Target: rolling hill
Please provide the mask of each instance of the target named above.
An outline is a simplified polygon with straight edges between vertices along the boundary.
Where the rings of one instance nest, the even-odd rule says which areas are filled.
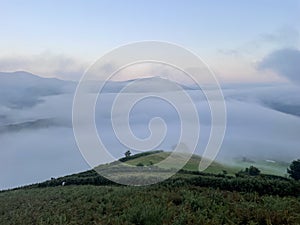
[[[155,164],[163,160],[168,157],[171,153],[171,152],[158,151],[151,154],[140,157],[139,157],[125,161],[130,165],[135,165],[142,164],[146,166],[148,166],[152,164]],[[216,174],[221,173],[225,170],[230,174],[234,174],[238,172],[238,168],[231,167],[217,162],[213,162],[205,171],[205,172],[210,173],[214,173]],[[201,157],[197,155],[193,155],[190,159],[186,164],[183,169],[189,171],[198,171],[199,164],[201,160]]]

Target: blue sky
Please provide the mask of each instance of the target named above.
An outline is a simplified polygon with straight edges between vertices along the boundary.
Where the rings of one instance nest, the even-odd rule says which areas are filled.
[[[59,1],[55,0],[51,1],[11,1],[1,2],[0,13],[0,27],[1,31],[0,54],[0,59],[10,59],[19,57],[30,58],[33,54],[37,57],[48,55],[47,61],[53,60],[57,55],[62,58],[67,57],[72,59],[76,58],[75,63],[85,67],[83,61],[88,64],[93,61],[112,48],[134,41],[151,40],[161,40],[179,44],[195,52],[203,58],[216,70],[234,77],[242,71],[254,72],[248,68],[250,62],[259,60],[272,51],[284,47],[298,47],[300,12],[300,1],[259,0],[251,1],[236,1],[232,0],[220,1],[130,1]],[[35,69],[33,65],[34,58],[28,70],[47,75],[47,70]],[[243,54],[239,62],[228,53],[236,53]],[[23,68],[17,63],[9,63],[16,64],[16,70]],[[0,69],[8,71],[6,67]],[[10,71],[15,67],[10,66]],[[221,65],[216,61],[222,61]]]

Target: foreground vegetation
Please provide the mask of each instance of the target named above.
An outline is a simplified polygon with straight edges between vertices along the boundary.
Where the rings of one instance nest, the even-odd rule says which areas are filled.
[[[36,188],[25,190],[18,190],[0,193],[0,224],[94,224],[143,224],[147,225],[164,224],[230,224],[234,225],[241,224],[300,224],[300,199],[293,197],[286,197],[270,196],[266,195],[260,196],[256,193],[242,193],[225,191],[188,185],[155,185],[147,187],[128,187],[96,186],[87,185],[83,186],[69,186],[61,187]]]
[[[198,187],[189,185],[167,186],[169,185],[155,185],[147,187],[121,187],[97,186],[86,185],[82,186],[53,187],[34,189],[22,190],[0,193],[0,224],[117,224],[143,224],[147,225],[164,224],[300,224],[300,199],[294,197],[260,196],[256,193],[242,193],[226,191],[222,191],[217,189]]]
[[[140,187],[125,186],[119,185],[101,176],[93,170],[71,175],[24,187],[13,190],[0,192],[0,224],[8,225],[13,224],[88,224],[126,224],[146,225],[167,224],[193,224],[215,225],[220,224],[239,225],[277,225],[300,224],[300,182],[278,176],[261,174],[254,166],[233,175],[225,173],[202,173],[188,168],[193,168],[195,159],[199,159],[194,157],[189,163],[186,168],[164,182],[150,186]],[[141,171],[161,172],[165,170],[157,170],[149,160],[154,161],[165,153],[159,152],[141,154],[121,159],[122,162],[130,162],[131,166],[121,168],[124,174],[131,175],[125,179],[150,179],[150,176],[144,176],[131,177],[132,164],[140,164]],[[102,167],[108,170],[120,169],[120,164],[116,162],[109,166]],[[214,165],[214,169],[219,167],[218,163]]]

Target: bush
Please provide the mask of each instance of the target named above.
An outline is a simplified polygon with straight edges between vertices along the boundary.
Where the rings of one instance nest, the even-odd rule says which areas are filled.
[[[245,175],[253,176],[257,176],[261,174],[260,173],[261,171],[257,168],[253,166],[249,166],[251,167],[247,168],[244,170],[239,171],[236,175],[238,177],[243,177]]]

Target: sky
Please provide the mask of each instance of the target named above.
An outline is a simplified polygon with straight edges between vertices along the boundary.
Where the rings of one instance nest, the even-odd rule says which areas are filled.
[[[9,71],[24,70],[46,77],[58,77],[64,79],[78,80],[86,68],[105,53],[118,46],[137,41],[150,40],[166,41],[180,45],[196,53],[214,70],[221,80],[233,82],[238,81],[250,82],[269,81],[282,81],[276,73],[257,71],[255,65],[267,55],[280,48],[299,48],[299,40],[300,2],[290,0],[286,1],[274,0],[235,1],[231,0],[223,1],[154,1],[139,1],[135,0],[123,1],[56,1],[19,1],[14,0],[10,1],[2,1],[0,9],[0,28],[1,32],[0,53],[0,71]]]

